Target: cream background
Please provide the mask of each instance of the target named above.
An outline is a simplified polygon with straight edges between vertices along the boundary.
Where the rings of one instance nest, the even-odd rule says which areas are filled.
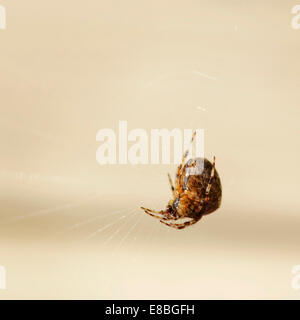
[[[265,1],[220,0],[202,1],[105,1],[101,0],[69,1],[0,0],[7,10],[7,30],[0,31],[0,265],[5,266],[7,273],[7,290],[0,292],[0,299],[31,299],[125,299],[140,298],[177,299],[234,299],[300,299],[300,291],[291,289],[292,267],[300,263],[299,136],[300,32],[291,28],[291,8],[298,3],[289,0]],[[128,120],[129,129],[138,128],[205,128],[205,153],[207,158],[217,157],[217,167],[223,183],[223,203],[220,209],[194,226],[183,231],[171,230],[138,210],[140,205],[162,209],[170,197],[166,172],[175,173],[175,165],[113,166],[99,166],[95,160],[97,131],[102,128],[117,128],[119,120]]]

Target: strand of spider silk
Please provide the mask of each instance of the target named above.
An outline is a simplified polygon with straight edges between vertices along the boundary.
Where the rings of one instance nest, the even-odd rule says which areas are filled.
[[[159,233],[159,232],[163,233],[163,239],[166,240],[169,235],[170,230],[171,228],[166,226],[163,224],[159,222],[159,228],[157,228],[157,233]],[[161,235],[158,237],[156,236],[155,241],[156,239],[156,245],[157,243],[157,238],[160,238],[159,239],[160,244],[162,242]]]
[[[103,215],[105,216],[98,216],[90,218],[85,221],[82,221],[84,222],[78,224],[78,223],[75,224],[68,228],[68,230],[72,230],[80,226],[88,223],[92,221],[106,217],[113,214],[114,216],[114,214],[123,212],[128,210],[129,211],[134,208],[136,207],[131,207],[129,208],[122,209],[112,212],[114,213],[108,212],[110,213]]]
[[[80,180],[75,179],[71,179],[64,177],[60,176],[48,175],[47,176],[32,172],[29,173],[21,171],[7,170],[2,170],[1,169],[0,174],[1,179],[2,177],[17,180],[21,183],[25,182],[26,183],[33,183],[38,182],[54,184],[62,184],[67,182],[72,183],[79,182]]]
[[[86,219],[82,221],[72,225],[70,227],[66,228],[63,229],[56,233],[58,235],[65,235],[65,234],[73,231],[83,226],[96,220],[110,216],[110,217],[114,217],[118,214],[126,213],[126,211],[130,212],[129,211],[134,208],[125,208],[125,209],[113,211],[111,212],[107,212],[107,214],[98,216],[100,215],[99,214],[88,219]]]
[[[144,243],[148,245],[148,244],[150,241],[150,239],[152,232],[150,232],[149,228],[150,222],[148,225],[147,223],[147,227],[146,231],[145,231],[141,233],[146,235],[145,236],[142,241],[144,241]],[[145,246],[142,246],[140,241],[138,250],[136,250],[136,260],[141,253],[141,251],[145,252],[144,251]],[[141,210],[141,215],[140,219],[142,219],[142,215],[146,220],[148,217],[149,221],[156,220],[152,217],[149,216],[142,211]],[[155,230],[156,227],[157,229],[157,225],[155,223],[156,221],[155,221],[154,222],[152,226],[151,230]],[[158,221],[157,219],[157,223]]]
[[[135,210],[131,210],[129,214],[128,215],[124,215],[118,219],[113,222],[110,223],[101,228],[98,229],[87,237],[85,240],[88,240],[94,237],[98,234],[102,232],[112,226],[119,222],[121,220],[125,218],[128,218],[132,216],[134,211]]]
[[[165,230],[164,234],[163,243],[168,243],[169,236],[170,230],[172,228],[165,226],[166,227]]]
[[[142,225],[138,223],[140,222],[142,217],[144,216],[143,211],[139,210],[136,213],[136,215],[134,217],[136,220],[136,227],[140,226]],[[134,250],[135,255],[136,256],[132,258],[132,261],[136,261],[136,257],[138,252],[138,250]],[[133,245],[134,243],[134,246],[137,241],[137,235],[133,237]],[[116,246],[113,251],[111,253],[112,256],[116,255],[115,254],[116,248]],[[136,218],[137,214],[139,216]],[[138,230],[137,233],[138,235]]]
[[[153,218],[152,220],[154,220],[153,222],[153,226],[151,230],[151,232],[149,232],[149,240],[147,242],[148,248],[152,247],[154,236],[155,231],[157,231],[161,226],[160,227],[161,223],[160,224],[159,220]],[[159,208],[158,204],[157,206],[157,201],[155,201],[155,208]]]
[[[108,242],[112,240],[114,237],[116,235],[131,222],[131,219],[127,219],[127,221],[114,231],[106,240],[107,241],[105,241],[101,244],[104,245],[108,244]],[[134,219],[135,219],[138,213],[136,212],[130,217]]]
[[[161,235],[157,236],[159,233],[165,233],[167,232],[166,228],[170,228],[166,226],[161,223],[157,220],[155,221],[157,221],[159,225],[156,230],[154,230],[152,237],[152,239],[154,239],[151,243],[150,248],[153,248],[154,245],[154,249],[156,249],[155,246],[157,246],[157,240],[158,238],[160,243],[161,241]]]
[[[116,251],[116,250],[121,248],[122,246],[122,245],[129,235],[134,229],[137,225],[140,220],[141,216],[140,216],[132,226],[121,240],[119,244],[113,251],[113,256],[114,254]]]
[[[128,216],[124,215],[122,216],[118,219],[115,221],[108,224],[103,227],[98,229],[94,232],[89,235],[85,240],[89,240],[95,236],[99,233],[103,231],[116,223],[121,220],[127,217]]]
[[[25,215],[14,217],[7,221],[8,223],[12,222],[16,222],[35,217],[40,216],[42,216],[63,210],[64,209],[68,209],[80,206],[86,202],[88,201],[88,202],[101,196],[103,194],[98,193],[93,195],[92,195],[81,201],[70,202],[63,205],[51,208],[48,208],[33,212]]]
[[[113,236],[118,233],[115,231],[102,245],[104,248],[104,245],[108,243],[113,237]],[[117,229],[117,231],[119,231],[128,225],[128,222],[132,222],[131,221],[130,217],[129,219],[127,219],[126,223],[122,225],[122,226]],[[136,219],[136,214],[137,216],[138,212],[136,212],[132,215],[133,219]],[[107,254],[109,254],[110,257],[113,257],[113,253],[110,251],[108,251]],[[115,272],[116,267],[113,263],[112,268],[113,270],[111,271]]]
[[[86,219],[88,220],[83,220],[80,224],[80,222],[73,225],[66,229],[68,230],[72,230],[82,225],[84,225],[90,222],[94,221],[98,219],[104,218],[110,215],[123,212],[128,210],[128,211],[137,207],[134,207],[136,206],[128,208],[117,210],[112,212],[108,212],[103,216],[97,216],[99,215]]]
[[[139,255],[140,255],[142,250],[143,250],[144,253],[145,246],[141,245],[142,240],[143,241],[147,244],[150,239],[149,230],[148,226],[150,225],[148,224],[147,223],[147,227],[146,231],[142,230],[141,234],[145,235],[143,239],[139,241],[139,246],[137,250],[135,251],[136,255],[136,260]],[[141,219],[153,218],[147,215],[142,211],[141,212],[141,217],[145,217]],[[143,228],[144,230],[144,226],[142,226]],[[147,220],[144,220],[144,221],[148,221]],[[148,220],[149,221],[151,221],[152,220]],[[154,226],[151,227],[154,228]],[[153,219],[154,221],[154,218]]]
[[[114,211],[105,212],[105,213],[106,214],[102,215],[97,214],[97,215],[87,219],[81,221],[76,223],[65,229],[66,232],[71,231],[82,226],[94,221],[110,216],[120,213],[126,212],[127,210],[129,211],[134,208],[132,207],[129,208],[121,209]]]
[[[139,214],[139,212],[136,212],[132,218],[131,220],[130,218],[131,227],[128,231],[120,240],[117,244],[115,244],[113,248],[109,251],[110,255],[110,258],[114,259],[113,258],[120,252],[116,252],[118,248],[119,250],[126,239],[129,235],[129,234],[133,232],[133,229],[137,226],[140,221],[141,217]],[[115,263],[112,266],[112,270],[113,272],[117,272]],[[137,259],[132,259],[130,260],[134,261]],[[130,258],[127,256],[127,260]],[[137,215],[139,215],[140,216],[138,218]],[[123,252],[126,252],[126,251],[123,250]],[[131,223],[135,221],[135,223]],[[127,254],[128,255],[129,253],[128,251]],[[126,226],[128,225],[127,223]],[[135,250],[134,253],[136,252]]]
[[[104,218],[110,215],[123,212],[128,210],[129,212],[132,209],[136,208],[135,206],[133,207],[118,210],[111,212],[107,212],[107,214],[99,216],[98,215],[87,219],[88,220],[83,220],[80,224],[80,222],[75,224],[68,228],[66,229],[68,230],[72,230],[82,225],[84,225],[90,222],[94,221],[98,219]]]
[[[149,244],[148,248],[150,249],[149,252],[154,248],[154,250],[157,243],[158,233],[161,232],[162,225],[159,221],[159,220],[155,219],[157,220],[155,221],[157,224],[156,229],[155,227],[151,237],[151,242]]]
[[[132,211],[134,212],[133,213],[127,220],[108,237],[104,243],[103,241],[103,245],[107,244],[110,241],[123,229],[129,224],[131,223],[131,219],[135,219],[135,218],[137,214],[136,209]]]

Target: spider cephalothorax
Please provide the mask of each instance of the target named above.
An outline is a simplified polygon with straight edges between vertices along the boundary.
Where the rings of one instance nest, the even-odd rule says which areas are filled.
[[[171,188],[173,195],[173,199],[169,201],[166,210],[156,211],[142,207],[143,210],[148,214],[158,219],[164,224],[173,228],[182,229],[199,221],[203,215],[211,213],[220,207],[222,195],[222,190],[220,178],[215,168],[215,157],[213,163],[213,164],[206,159],[195,158],[184,162],[188,155],[188,150],[184,155],[181,163],[178,167],[176,177],[175,188],[173,185],[170,175],[168,175]],[[188,218],[190,220],[180,223],[171,223],[166,221],[172,221]],[[193,142],[195,132],[192,139]]]

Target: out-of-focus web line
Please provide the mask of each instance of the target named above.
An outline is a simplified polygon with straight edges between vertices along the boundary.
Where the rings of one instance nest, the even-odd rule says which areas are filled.
[[[20,216],[15,217],[8,220],[8,222],[16,222],[21,221],[25,219],[31,218],[39,216],[42,216],[66,209],[77,207],[82,205],[83,204],[99,197],[102,195],[103,197],[103,194],[98,194],[91,196],[81,201],[72,202],[59,206],[52,208],[43,209],[35,212]]]
[[[1,176],[7,177],[15,179],[22,181],[37,182],[59,183],[72,182],[77,182],[80,180],[74,179],[70,179],[59,176],[55,176],[49,175],[51,176],[42,175],[34,173],[29,173],[21,171],[20,171],[1,170],[0,173]]]
[[[197,106],[196,109],[204,112],[206,111],[206,108],[205,108],[201,106]]]
[[[149,81],[144,85],[144,89],[146,89],[153,86],[155,84],[168,79],[168,78],[176,76],[185,76],[191,73],[191,69],[186,69],[184,70],[172,72],[167,73],[158,75],[155,80]],[[197,70],[192,70],[192,74],[195,74],[210,80],[217,80],[216,78],[206,74]]]
[[[211,80],[215,80],[213,81],[217,80],[217,78],[210,76],[204,73],[200,72],[196,70],[195,70],[193,71],[192,72],[192,73],[208,79]]]
[[[115,211],[106,212],[104,215],[98,214],[97,215],[87,219],[81,221],[74,224],[67,228],[66,227],[66,231],[71,231],[82,226],[94,221],[119,213],[119,214],[127,211],[133,209],[133,207],[131,208],[119,209]]]
[[[115,224],[121,220],[129,216],[124,215],[122,216],[113,222],[110,223],[101,228],[97,229],[96,231],[92,233],[87,237],[85,239],[86,241],[89,240],[94,237],[101,232],[105,230],[111,226]],[[129,212],[132,213],[128,215],[131,216],[133,211],[135,210],[133,210]]]
[[[197,67],[198,66],[195,66],[191,68],[182,68],[178,70],[173,71],[173,72],[162,73],[147,80],[145,81],[147,81],[142,88],[142,90],[147,90],[150,88],[159,84],[163,81],[168,81],[168,77],[169,78],[173,76],[179,77],[178,76],[182,77],[183,76],[193,75],[199,76],[205,78],[209,80],[217,80],[217,78],[207,74],[199,71]],[[143,91],[139,92],[141,93],[135,95],[133,101],[135,103],[138,101],[145,99],[143,96]]]
[[[10,128],[12,128],[11,127],[20,131],[23,131],[36,136],[54,144],[66,147],[67,145],[68,147],[69,143],[65,141],[63,141],[60,137],[59,139],[53,136],[54,135],[45,134],[39,130],[26,127],[23,125],[22,127],[22,124],[16,122],[15,120],[13,121],[7,118],[5,118],[1,116],[0,121],[6,125]]]
[[[105,245],[111,240],[113,239],[115,235],[116,235],[130,223],[132,222],[132,220],[136,219],[136,217],[138,214],[138,212],[136,212],[130,217],[133,219],[129,219],[109,236],[102,244]]]

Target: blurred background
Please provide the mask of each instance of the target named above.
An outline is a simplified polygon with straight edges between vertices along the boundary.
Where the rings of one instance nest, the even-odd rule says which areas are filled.
[[[7,13],[7,30],[0,30],[0,263],[6,270],[6,290],[0,290],[1,299],[300,299],[300,291],[292,288],[292,267],[300,264],[299,132],[300,72],[300,31],[291,27],[291,9],[298,3],[288,0],[136,1],[109,1],[97,0],[75,1],[0,0]],[[175,174],[176,165],[99,165],[96,161],[97,142],[96,133],[103,128],[111,128],[118,132],[118,120],[128,120],[128,129],[141,128],[150,133],[151,128],[203,128],[205,132],[205,156],[210,160],[215,154],[223,188],[223,201],[220,209],[189,228],[177,230],[166,227],[140,210],[140,205],[163,210],[171,196],[166,173]]]

